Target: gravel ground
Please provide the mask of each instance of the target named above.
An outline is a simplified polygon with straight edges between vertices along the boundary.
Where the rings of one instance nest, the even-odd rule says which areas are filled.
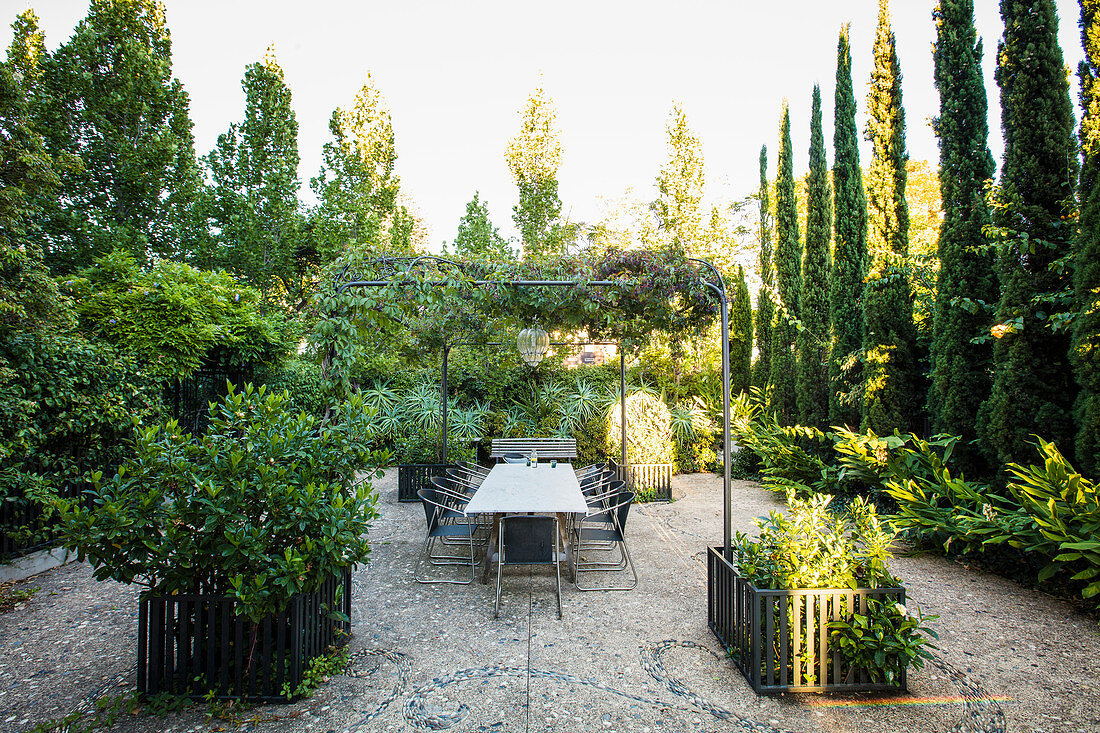
[[[656,733],[687,731],[822,731],[851,732],[944,731],[1100,733],[1100,626],[1070,603],[933,556],[897,558],[893,567],[925,613],[939,614],[940,649],[933,663],[909,676],[909,692],[890,695],[756,695],[724,655],[706,625],[705,547],[721,542],[721,481],[704,474],[674,478],[675,502],[634,507],[627,533],[641,582],[635,591],[581,593],[563,577],[564,621],[556,620],[553,578],[546,569],[508,569],[500,619],[492,619],[493,585],[425,586],[413,582],[410,570],[422,543],[423,515],[419,506],[396,503],[396,472],[375,482],[383,495],[370,563],[356,571],[353,610],[352,664],[347,675],[335,677],[311,698],[294,704],[253,706],[234,721],[211,716],[203,704],[158,718],[144,711],[122,716],[111,729],[129,732],[240,729],[254,731],[584,731]],[[0,618],[0,733],[21,732],[89,706],[100,696],[123,695],[134,688],[136,589],[94,580],[87,565],[74,563],[28,580],[19,587],[40,589]],[[782,507],[777,497],[749,482],[734,482],[734,529],[749,532],[754,517]]]

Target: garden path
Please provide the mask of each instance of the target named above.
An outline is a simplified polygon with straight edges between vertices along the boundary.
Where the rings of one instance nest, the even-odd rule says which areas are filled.
[[[721,651],[706,626],[705,547],[721,539],[721,480],[705,474],[674,478],[675,503],[640,505],[631,512],[628,536],[641,581],[635,592],[581,593],[568,583],[563,588],[565,621],[557,621],[552,577],[543,569],[511,571],[499,621],[492,618],[493,586],[419,586],[409,571],[422,542],[423,516],[419,505],[396,503],[396,472],[376,481],[382,496],[370,563],[356,572],[350,673],[332,679],[311,699],[287,706],[261,706],[241,714],[242,729],[264,733],[311,731],[578,731],[676,733],[681,731],[838,732],[948,731],[1098,733],[1100,724],[1100,626],[1070,603],[936,557],[897,558],[893,567],[926,613],[939,614],[940,649],[935,662],[909,676],[909,694],[828,696],[816,695],[756,696]],[[137,597],[133,588],[93,580],[88,566],[75,563],[31,579],[24,585],[41,589],[29,600],[0,617],[0,733],[21,732],[88,706],[99,696],[121,695],[132,689]],[[219,718],[208,719],[205,705],[159,717],[125,714],[111,729],[125,732],[215,730],[233,727]],[[752,530],[752,518],[781,507],[777,497],[748,482],[734,482],[735,529]]]

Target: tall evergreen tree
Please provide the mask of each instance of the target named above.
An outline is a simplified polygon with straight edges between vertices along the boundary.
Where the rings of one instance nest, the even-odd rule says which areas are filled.
[[[773,251],[771,233],[769,183],[767,175],[767,147],[762,145],[759,158],[760,163],[759,206],[759,262],[761,285],[758,295],[755,323],[757,358],[753,368],[753,385],[766,390],[770,377],[771,341],[775,311],[772,292],[774,288]]]
[[[917,367],[912,350],[916,336],[913,320],[913,303],[907,271],[909,214],[905,197],[907,156],[905,142],[905,125],[901,91],[901,73],[892,31],[887,0],[880,0],[869,104],[868,138],[872,144],[872,158],[868,173],[869,274],[864,296],[864,389],[861,427],[883,435],[912,429],[921,406],[916,393]]]
[[[751,385],[753,330],[752,308],[744,267],[738,266],[737,286],[730,314],[730,350],[731,394],[735,395],[747,390]]]
[[[311,187],[318,199],[318,205],[310,214],[311,235],[317,249],[317,256],[323,264],[335,260],[350,247],[374,253],[385,251],[406,254],[413,252],[407,229],[400,227],[407,215],[398,202],[400,181],[394,170],[397,155],[391,117],[384,99],[369,75],[350,108],[336,108],[331,117],[328,127],[333,138],[324,145],[322,166],[317,176],[310,180]]]
[[[311,263],[301,259],[298,205],[298,127],[291,103],[291,93],[284,80],[283,72],[270,51],[265,59],[246,68],[242,86],[246,96],[244,121],[230,125],[229,130],[218,138],[217,146],[208,156],[213,182],[213,217],[219,233],[213,264],[240,274],[263,293],[266,299],[283,299],[287,304],[300,302],[302,295],[302,276]]]
[[[990,398],[983,408],[979,427],[984,443],[999,462],[1028,462],[1034,458],[1033,433],[1067,448],[1075,438],[1072,411],[1077,389],[1069,362],[1070,333],[1056,327],[1068,313],[1071,284],[1067,256],[1071,254],[1074,235],[1068,220],[1074,209],[1074,192],[1078,169],[1073,115],[1062,53],[1057,40],[1058,21],[1053,0],[1002,0],[1000,8],[1005,30],[999,49],[996,77],[1001,93],[1002,123],[1005,151],[993,221],[1000,234],[997,258],[1000,298],[995,315],[994,379]]]
[[[940,97],[940,114],[934,126],[940,142],[940,187],[943,215],[938,241],[939,268],[931,350],[931,386],[928,403],[934,432],[949,432],[963,438],[955,453],[957,462],[967,470],[982,470],[979,453],[974,448],[978,412],[991,389],[992,347],[984,341],[974,342],[977,337],[988,335],[998,291],[992,256],[983,234],[991,219],[983,190],[986,181],[994,176],[995,163],[988,148],[987,102],[981,68],[982,46],[974,25],[973,0],[941,0],[934,12],[937,34],[934,50],[935,81]]]
[[[562,203],[558,195],[557,170],[561,163],[562,151],[559,133],[555,125],[556,113],[551,100],[540,87],[529,97],[522,113],[521,130],[509,143],[506,155],[508,165],[518,188],[519,200],[513,211],[513,220],[520,233],[524,256],[537,257],[564,252],[567,244],[567,229],[561,221]]]
[[[796,366],[795,345],[797,328],[795,324],[800,315],[802,245],[799,233],[796,192],[793,169],[793,153],[790,134],[790,118],[788,105],[784,102],[780,134],[776,188],[776,241],[775,254],[776,288],[778,297],[770,360],[770,376],[771,394],[769,405],[783,424],[794,424],[798,418],[796,395]]]
[[[701,251],[702,237],[702,203],[705,181],[704,164],[701,141],[692,133],[683,109],[678,105],[674,105],[666,129],[668,139],[669,159],[662,167],[656,180],[658,198],[649,205],[657,221],[658,244],[691,257],[700,257],[706,254]]]
[[[0,343],[11,332],[42,331],[63,312],[57,286],[44,265],[43,254],[34,237],[41,213],[40,204],[45,199],[56,195],[59,182],[53,161],[46,151],[44,138],[35,127],[31,110],[44,56],[44,44],[34,11],[26,11],[13,22],[13,42],[8,52],[7,62],[0,64],[0,158]],[[4,359],[0,356],[0,380],[11,375],[4,372]]]
[[[829,253],[831,234],[831,195],[822,125],[820,88],[815,83],[812,101],[810,159],[807,186],[807,218],[804,256],[802,262],[800,316],[803,328],[799,330],[797,342],[797,400],[800,422],[807,426],[824,427],[828,423],[830,393],[826,360],[829,335]]]
[[[829,366],[829,424],[857,427],[861,418],[862,382],[861,354],[863,341],[863,290],[867,267],[867,206],[859,157],[855,98],[853,90],[848,25],[839,32],[834,113],[834,154],[833,185],[834,245],[829,289],[830,343]]]
[[[491,222],[487,203],[479,200],[479,193],[475,192],[474,198],[467,204],[465,214],[459,224],[454,243],[454,252],[465,259],[475,259],[495,263],[515,261],[515,253]]]
[[[1074,306],[1075,314],[1072,353],[1072,360],[1080,390],[1076,407],[1078,429],[1076,449],[1079,468],[1095,475],[1100,469],[1100,0],[1081,0],[1081,27],[1085,58],[1079,65],[1082,117],[1079,134],[1084,157],[1079,186],[1080,218],[1075,253]]]
[[[202,215],[190,209],[195,197],[186,188],[200,181],[191,137],[187,95],[171,74],[171,44],[163,5],[153,0],[94,0],[69,41],[60,47],[45,66],[45,84],[49,92],[41,120],[49,151],[55,159],[79,158],[84,165],[59,169],[64,193],[48,210],[46,258],[54,272],[66,272],[90,264],[93,259],[119,246],[129,251],[141,262],[151,256],[186,257],[196,230],[190,227]]]

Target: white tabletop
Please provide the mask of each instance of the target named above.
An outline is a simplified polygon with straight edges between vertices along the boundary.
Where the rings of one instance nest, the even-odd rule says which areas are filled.
[[[541,463],[534,467],[518,464],[498,464],[493,467],[465,508],[466,513],[586,513],[587,506],[572,466],[563,462],[552,468],[548,463]]]

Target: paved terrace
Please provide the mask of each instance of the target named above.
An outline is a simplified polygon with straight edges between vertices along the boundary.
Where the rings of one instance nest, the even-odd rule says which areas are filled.
[[[510,569],[500,621],[492,618],[493,585],[423,586],[414,582],[410,570],[422,542],[424,522],[420,505],[397,504],[395,471],[376,482],[382,497],[371,562],[355,574],[351,668],[307,700],[288,706],[259,706],[243,714],[242,731],[581,731],[657,733],[688,731],[894,732],[901,731],[1003,731],[1080,733],[1100,731],[1100,638],[1097,622],[1069,603],[935,557],[898,558],[893,569],[908,585],[910,599],[939,618],[940,648],[936,661],[910,677],[908,695],[795,695],[758,698],[724,655],[706,626],[705,547],[721,540],[721,481],[709,475],[676,478],[674,503],[637,506],[631,513],[627,535],[642,582],[629,593],[580,593],[570,583],[564,586],[564,622],[556,619],[553,584],[548,568]],[[97,697],[132,691],[137,618],[135,589],[92,579],[88,566],[74,563],[32,579],[27,585],[41,588],[34,598],[0,617],[0,731],[29,731],[37,724],[89,707]],[[198,706],[160,718],[144,714],[126,716],[113,730],[134,732],[221,730],[231,726]],[[779,506],[778,499],[750,483],[734,483],[735,528],[750,531],[752,518]]]

